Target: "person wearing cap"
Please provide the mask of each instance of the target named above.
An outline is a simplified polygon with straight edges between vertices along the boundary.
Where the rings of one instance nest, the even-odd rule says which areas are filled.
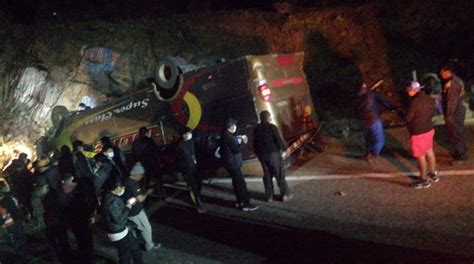
[[[419,178],[413,185],[414,189],[429,188],[430,186],[429,180],[435,182],[439,182],[439,177],[436,170],[436,158],[433,149],[433,138],[435,133],[433,125],[432,118],[435,112],[435,104],[434,99],[420,89],[422,88],[418,82],[414,81],[407,87],[407,92],[411,99],[408,109],[404,117],[410,136],[410,143],[412,155],[417,161],[419,172]]]
[[[107,235],[110,240],[117,250],[119,257],[119,263],[128,264],[133,257],[134,264],[143,264],[143,254],[135,237],[129,230],[127,226],[127,223],[130,210],[136,201],[136,198],[132,198],[124,202],[121,196],[123,196],[125,192],[125,187],[120,177],[113,177],[106,185],[107,192],[106,193],[102,205]]]
[[[8,236],[6,240],[14,246],[15,252],[15,258],[13,263],[25,263],[25,259],[27,251],[26,244],[26,240],[22,226],[21,222],[22,218],[20,209],[16,200],[11,194],[8,184],[4,181],[0,181],[0,224],[1,228],[5,229],[6,233]]]
[[[186,127],[181,134],[181,138],[177,145],[177,157],[178,165],[181,171],[185,177],[188,187],[190,191],[191,198],[195,204],[197,208],[198,213],[205,213],[201,200],[202,178],[198,170],[198,166],[195,151],[195,142],[192,137],[192,133],[191,129]]]
[[[274,176],[280,189],[280,193],[282,196],[282,201],[287,201],[292,198],[285,178],[285,174],[282,156],[285,152],[287,148],[276,126],[270,123],[271,121],[271,114],[267,111],[262,111],[260,114],[260,124],[256,126],[253,132],[253,145],[254,151],[260,161],[264,173],[263,180],[267,202],[272,202],[274,198],[273,178]]]
[[[459,164],[468,159],[468,149],[466,143],[464,128],[464,124],[466,111],[466,108],[463,103],[464,95],[465,94],[463,81],[455,74],[454,69],[451,65],[446,65],[441,68],[440,72],[440,76],[442,80],[442,99],[443,113],[445,122],[445,126],[448,138],[449,139],[454,150],[452,154],[453,158],[453,165]]]
[[[131,171],[130,172],[130,176],[127,180],[125,184],[125,191],[121,198],[126,203],[130,199],[135,198],[136,202],[132,206],[129,211],[128,216],[128,220],[132,223],[134,227],[140,231],[141,236],[145,242],[145,247],[146,251],[157,249],[161,247],[161,243],[154,243],[152,235],[152,229],[147,216],[144,210],[143,204],[142,204],[153,191],[154,190],[149,188],[147,192],[143,193],[140,187],[140,181],[144,178],[145,170],[140,162],[136,162]]]
[[[366,154],[363,158],[370,162],[379,156],[383,147],[385,142],[385,138],[382,121],[381,121],[378,107],[380,105],[392,111],[397,109],[378,93],[372,89],[369,88],[366,82],[361,82],[359,91],[355,101],[355,113],[360,121],[362,130],[366,144]]]
[[[159,168],[160,164],[159,151],[158,147],[153,139],[147,135],[149,130],[145,127],[140,127],[136,138],[133,142],[132,146],[132,150],[135,160],[141,162],[141,163],[145,169],[145,174],[143,183],[143,187],[149,189],[152,179],[156,179],[156,194],[160,200],[165,200],[165,194],[163,186],[163,176],[160,172]]]
[[[224,129],[222,132],[220,142],[220,154],[223,165],[230,175],[232,179],[232,183],[237,202],[235,206],[243,211],[253,211],[258,209],[257,205],[252,204],[251,205],[246,183],[241,170],[243,159],[240,147],[242,143],[247,143],[247,138],[242,136],[240,140],[235,135],[237,128],[237,121],[231,118],[227,118],[224,124]]]

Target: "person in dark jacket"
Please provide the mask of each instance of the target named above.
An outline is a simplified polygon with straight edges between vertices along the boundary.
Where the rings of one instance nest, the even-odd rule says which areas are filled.
[[[468,159],[468,149],[466,143],[464,129],[464,123],[466,111],[466,108],[463,103],[464,94],[465,94],[463,81],[456,75],[452,66],[447,65],[441,68],[440,73],[442,81],[442,102],[445,125],[447,135],[454,149],[453,156],[453,165],[461,163]]]
[[[62,178],[66,173],[70,173],[73,175],[77,174],[75,172],[73,159],[73,155],[71,151],[68,146],[64,145],[61,148],[61,152],[59,157],[58,160],[58,166],[59,172]]]
[[[127,222],[130,210],[136,201],[136,198],[130,198],[125,204],[121,198],[121,197],[125,192],[125,188],[123,183],[119,177],[114,177],[108,184],[107,188],[108,190],[104,198],[103,204],[104,216],[108,236],[118,251],[120,264],[129,264],[132,258],[133,258],[135,264],[139,264],[143,263],[143,256],[135,237],[132,235],[127,226]]]
[[[229,117],[225,122],[221,136],[220,149],[220,153],[223,165],[230,175],[232,179],[232,183],[237,202],[235,206],[243,211],[253,211],[258,209],[258,206],[250,203],[250,199],[248,193],[247,186],[241,170],[243,160],[240,148],[240,144],[247,143],[247,137],[238,138],[234,135],[237,130],[237,121]]]
[[[93,169],[93,162],[88,158],[84,155],[84,144],[83,142],[79,140],[75,140],[73,143],[73,155],[74,173],[72,173],[77,179],[82,178],[87,178],[92,179],[94,178]]]
[[[34,185],[33,177],[32,173],[28,170],[28,165],[30,161],[26,153],[20,153],[17,159],[13,160],[11,164],[5,170],[6,178],[8,179],[10,186],[12,192],[18,200],[20,207],[22,210],[24,215],[27,216],[31,215],[32,211],[31,200],[31,195],[33,191]]]
[[[43,206],[43,200],[49,190],[58,190],[60,187],[61,178],[60,177],[59,169],[51,163],[48,157],[41,157],[36,163],[36,168],[34,174],[34,189],[31,198],[32,209],[33,207],[32,217],[33,223],[36,229],[42,229],[45,225],[43,217],[44,213]]]
[[[95,171],[94,184],[96,195],[99,196],[102,192],[103,187],[106,182],[114,175],[113,171],[113,167],[108,161],[107,157],[102,153],[99,153],[94,156],[95,165],[96,167]],[[119,175],[118,172],[115,172],[115,175]]]
[[[385,142],[385,138],[384,134],[382,121],[380,120],[378,107],[381,105],[390,110],[395,110],[395,107],[393,106],[378,93],[368,87],[367,83],[362,82],[358,93],[355,102],[356,103],[355,108],[356,114],[360,122],[366,144],[367,153],[364,157],[367,161],[371,161],[379,156]]]
[[[160,172],[159,168],[160,160],[159,155],[159,151],[158,147],[153,139],[147,136],[149,130],[145,127],[141,127],[138,133],[138,137],[134,141],[132,145],[132,151],[136,161],[141,162],[141,163],[145,169],[145,173],[143,185],[144,190],[150,188],[150,183],[154,178],[157,184],[156,187],[157,194],[159,199],[162,200],[165,198],[165,194],[163,186],[162,174]]]
[[[81,263],[94,263],[95,255],[93,244],[93,239],[91,227],[91,220],[97,208],[98,204],[94,186],[91,178],[82,178],[74,180],[73,174],[67,173],[63,179],[61,187],[58,192],[58,198],[59,204],[65,215],[65,221],[76,238]]]
[[[129,212],[128,219],[136,229],[140,231],[141,236],[145,242],[145,247],[146,251],[158,249],[161,247],[161,243],[154,243],[152,233],[152,229],[147,216],[144,210],[143,204],[142,204],[153,191],[153,189],[149,189],[145,192],[142,192],[140,185],[140,181],[144,178],[145,170],[140,162],[136,162],[130,173],[130,176],[125,185],[125,192],[121,197],[124,202],[128,201],[130,198],[135,197],[137,201],[130,209]]]
[[[58,190],[49,189],[46,195],[43,200],[44,214],[45,232],[48,244],[50,251],[50,256],[52,260],[56,262],[59,261],[62,263],[70,263],[71,259],[71,249],[69,246],[67,230],[67,221],[65,221],[65,214],[63,209],[61,208],[58,197]]]
[[[182,131],[181,135],[181,139],[177,145],[177,156],[178,166],[184,175],[189,189],[191,197],[197,208],[197,213],[204,213],[205,211],[202,204],[201,197],[202,182],[202,178],[198,170],[198,166],[197,161],[195,150],[195,143],[192,137],[192,133],[190,128],[187,128]]]
[[[26,240],[21,221],[22,221],[22,217],[20,209],[16,200],[11,194],[8,184],[4,181],[0,181],[0,226],[6,230],[7,240],[10,244],[11,243],[15,250],[15,257],[13,263],[25,263],[26,253],[27,255]]]
[[[126,164],[126,161],[125,156],[118,146],[115,146],[111,141],[109,137],[105,136],[101,138],[102,148],[102,153],[107,156],[112,163],[112,164],[118,168],[122,178],[124,179],[128,177],[128,174],[129,170]]]
[[[433,98],[421,90],[420,84],[414,80],[407,89],[407,92],[411,99],[408,109],[404,117],[410,134],[410,139],[412,155],[416,158],[419,170],[419,180],[414,183],[413,187],[417,189],[425,188],[429,188],[430,184],[427,179],[427,178],[434,182],[438,182],[439,180],[436,169],[436,158],[433,149],[433,143],[434,131],[432,119],[435,112],[435,102]]]
[[[274,197],[273,178],[274,176],[279,187],[283,202],[292,199],[285,177],[285,174],[282,156],[284,155],[287,148],[281,137],[277,127],[271,123],[271,114],[267,111],[262,111],[260,114],[260,124],[254,129],[253,136],[253,145],[254,151],[260,161],[264,173],[263,177],[263,181],[265,189],[266,198],[268,202],[272,202]]]

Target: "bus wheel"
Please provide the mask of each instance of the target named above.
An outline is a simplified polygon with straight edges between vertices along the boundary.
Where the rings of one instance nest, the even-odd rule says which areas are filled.
[[[183,76],[181,69],[174,64],[171,60],[167,59],[162,59],[156,69],[155,82],[152,82],[153,90],[158,99],[164,101],[170,101],[174,99],[179,93],[181,87],[184,81]]]
[[[170,60],[168,59],[163,59],[159,61],[159,62],[155,72],[155,78],[158,84],[161,88],[168,89],[172,89],[175,87],[177,80],[178,82],[178,77],[180,74],[179,68]]]
[[[70,114],[68,110],[65,106],[60,105],[56,105],[52,110],[51,114],[51,118],[52,124],[54,128],[58,128],[59,125],[61,121],[67,118]]]

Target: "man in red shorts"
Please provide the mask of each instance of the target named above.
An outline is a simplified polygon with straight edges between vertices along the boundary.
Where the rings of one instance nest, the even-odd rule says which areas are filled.
[[[419,179],[412,184],[415,189],[428,188],[431,186],[428,180],[435,182],[439,182],[439,177],[436,170],[436,158],[433,149],[433,143],[434,131],[432,119],[433,115],[435,112],[435,103],[433,99],[422,90],[418,82],[413,81],[407,89],[407,93],[411,98],[410,104],[405,116],[405,120],[410,134],[410,143],[413,157],[416,158],[419,170]]]

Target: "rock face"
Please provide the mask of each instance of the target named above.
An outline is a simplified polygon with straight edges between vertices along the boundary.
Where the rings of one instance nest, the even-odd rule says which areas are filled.
[[[64,105],[70,110],[75,110],[80,102],[85,102],[93,106],[138,89],[146,80],[154,77],[155,68],[160,59],[172,57],[174,62],[187,71],[216,63],[223,58],[230,59],[249,54],[282,53],[306,51],[306,72],[312,88],[316,106],[321,111],[336,109],[345,109],[342,113],[347,115],[355,81],[363,79],[370,83],[380,79],[385,80],[382,90],[389,99],[398,103],[397,87],[402,81],[394,71],[392,44],[387,41],[387,24],[394,21],[384,18],[388,9],[374,5],[367,5],[320,9],[298,9],[295,5],[281,4],[276,6],[274,12],[254,11],[222,12],[192,16],[176,16],[166,19],[131,21],[113,23],[97,22],[44,24],[31,26],[0,24],[0,120],[0,142],[11,142],[20,141],[33,143],[51,127],[51,109],[57,105]],[[398,30],[411,32],[413,27],[399,26]],[[406,23],[406,16],[401,16],[400,23]]]

